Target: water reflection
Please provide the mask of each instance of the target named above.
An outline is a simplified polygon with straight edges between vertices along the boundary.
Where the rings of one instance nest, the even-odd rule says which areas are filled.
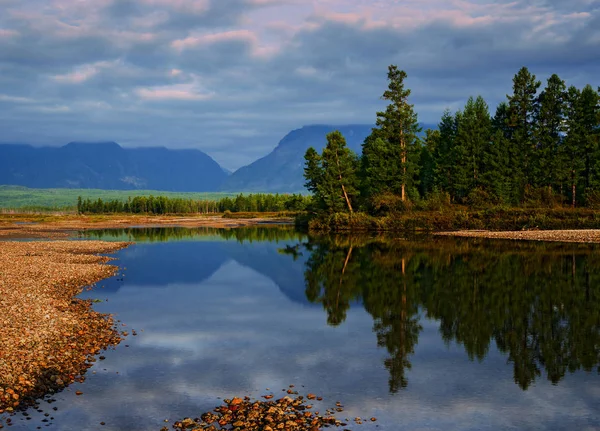
[[[266,224],[262,226],[254,226],[242,228],[223,228],[201,227],[196,228],[172,227],[142,227],[136,228],[88,230],[79,232],[79,238],[86,239],[98,239],[106,241],[122,241],[149,242],[197,241],[234,240],[240,243],[265,242],[263,241],[275,242],[295,240],[301,240],[306,236],[289,225]]]
[[[293,384],[302,391],[320,394],[328,401],[343,401],[347,417],[376,416],[379,421],[354,428],[364,431],[395,430],[548,430],[599,429],[598,344],[596,249],[587,247],[422,239],[406,241],[375,238],[309,238],[290,229],[259,228],[247,230],[175,229],[86,232],[87,237],[137,240],[136,244],[115,254],[122,272],[81,296],[102,301],[93,305],[100,312],[110,313],[136,332],[89,370],[85,383],[76,383],[56,396],[57,402],[14,419],[13,430],[46,429],[45,411],[53,417],[50,430],[157,430],[185,416],[197,416],[235,395],[262,396],[265,388],[279,390]],[[513,372],[533,362],[538,369],[526,392],[513,383]],[[560,364],[564,369],[558,385],[545,378]]]
[[[294,257],[301,253],[309,253],[305,271],[306,295],[311,302],[322,304],[327,314],[327,323],[335,327],[343,323],[352,302],[361,302],[374,321],[373,329],[377,337],[377,345],[386,349],[389,356],[383,361],[389,373],[389,391],[394,393],[408,385],[406,373],[411,367],[411,358],[418,342],[424,317],[439,320],[439,332],[446,343],[455,342],[462,345],[471,360],[481,361],[488,355],[492,341],[512,365],[514,381],[524,390],[543,375],[555,385],[569,372],[580,370],[600,372],[600,250],[594,246],[508,242],[437,240],[417,241],[345,237],[316,238],[279,250]]]

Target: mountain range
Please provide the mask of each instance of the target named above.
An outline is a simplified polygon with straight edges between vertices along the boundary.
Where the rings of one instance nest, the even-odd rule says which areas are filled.
[[[221,166],[206,154],[198,150],[173,150],[162,147],[144,148],[124,148],[113,142],[84,143],[72,142],[62,147],[42,147],[38,148],[28,145],[0,144],[0,185],[17,185],[35,188],[92,188],[114,190],[146,189],[167,191],[198,192],[217,190],[228,176]]]
[[[304,154],[311,145],[319,151],[326,145],[326,134],[337,129],[345,136],[349,148],[358,153],[365,138],[371,133],[372,125],[355,124],[338,126],[326,125],[310,125],[294,130],[287,134],[269,154],[230,174],[208,155],[200,150],[175,150],[162,147],[140,148],[124,148],[114,142],[97,142],[93,143],[73,142],[61,147],[38,147],[20,144],[0,144],[0,185],[15,185],[36,188],[90,188],[112,190],[125,190],[146,189],[167,191],[198,192],[227,191],[232,192],[271,192],[288,193],[305,191],[303,178]]]

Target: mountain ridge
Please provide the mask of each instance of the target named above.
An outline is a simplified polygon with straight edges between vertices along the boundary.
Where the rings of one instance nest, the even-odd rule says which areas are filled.
[[[218,163],[205,153],[196,149],[173,150],[162,147],[125,148],[112,141],[88,142],[72,142],[60,147],[35,147],[29,144],[0,144],[0,184],[42,188],[93,188],[119,190],[152,189],[167,191],[188,191],[200,192],[216,190],[227,176]]]

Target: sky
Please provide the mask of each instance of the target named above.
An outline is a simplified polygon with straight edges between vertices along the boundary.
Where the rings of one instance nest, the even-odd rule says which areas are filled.
[[[387,65],[394,64],[407,72],[412,102],[423,123],[437,123],[444,109],[459,110],[470,96],[483,95],[492,110],[511,91],[513,75],[524,65],[543,82],[554,72],[573,86],[600,85],[600,0],[446,0],[0,0],[0,142],[17,142],[38,145],[63,145],[71,141],[115,141],[126,147],[161,146],[172,148],[197,148],[209,154],[224,167],[233,170],[269,153],[286,133],[308,124],[374,124],[376,112],[385,106],[380,97],[387,85]]]

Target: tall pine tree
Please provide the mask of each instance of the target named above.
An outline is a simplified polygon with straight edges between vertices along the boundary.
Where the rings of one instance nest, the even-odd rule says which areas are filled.
[[[522,67],[513,79],[513,94],[508,96],[509,106],[509,120],[508,124],[511,129],[511,136],[510,137],[512,145],[512,160],[515,178],[519,186],[519,189],[524,192],[526,186],[534,183],[535,170],[534,172],[535,145],[533,135],[535,114],[538,108],[536,95],[541,82],[536,80],[536,76],[530,73],[526,67]]]
[[[363,146],[363,153],[366,158],[363,162],[364,171],[368,173],[374,161],[389,156],[395,159],[393,163],[387,163],[381,168],[389,171],[381,175],[394,179],[390,185],[393,193],[399,193],[403,202],[407,197],[407,188],[414,185],[414,179],[418,172],[418,164],[419,150],[417,133],[421,130],[418,124],[417,115],[412,105],[407,102],[411,92],[403,83],[407,76],[406,72],[400,70],[394,65],[390,65],[388,69],[388,89],[384,92],[382,99],[390,102],[384,112],[378,112],[376,122],[377,128],[373,130],[372,138],[366,140]],[[384,145],[377,141],[377,137],[381,139]],[[380,192],[376,189],[372,192]]]
[[[558,157],[564,133],[564,117],[566,106],[566,84],[555,74],[548,79],[546,88],[542,92],[539,97],[539,109],[536,114],[535,121],[534,137],[536,142],[537,156],[535,166],[535,186],[545,186],[550,189],[558,184]]]

